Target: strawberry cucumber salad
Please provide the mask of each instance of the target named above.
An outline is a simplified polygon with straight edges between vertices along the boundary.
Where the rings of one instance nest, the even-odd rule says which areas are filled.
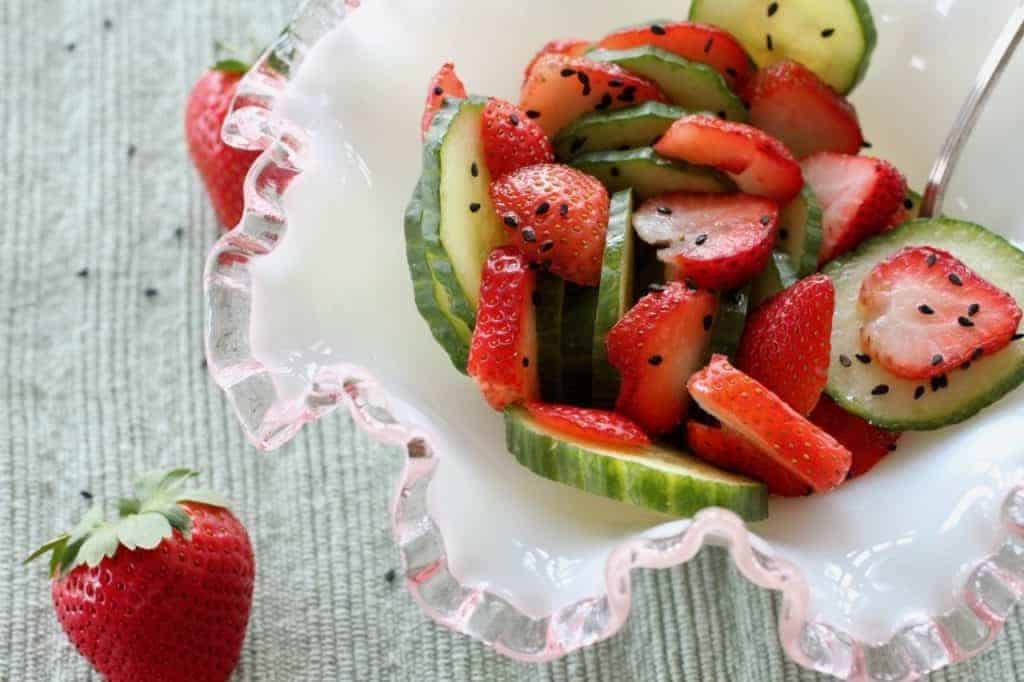
[[[491,406],[504,412],[508,450],[524,466],[544,477],[597,494],[683,517],[709,506],[728,508],[749,521],[767,517],[769,495],[800,496],[828,492],[869,470],[896,446],[901,432],[931,430],[964,421],[1024,382],[1020,302],[1024,296],[1024,252],[982,226],[951,219],[916,220],[919,199],[893,164],[860,153],[867,145],[854,108],[845,98],[865,73],[877,34],[864,0],[810,0],[695,0],[688,21],[658,20],[613,32],[599,41],[560,39],[548,43],[526,68],[519,103],[469,95],[450,63],[431,80],[423,125],[423,170],[404,222],[407,252],[418,309],[457,369],[472,377]]]

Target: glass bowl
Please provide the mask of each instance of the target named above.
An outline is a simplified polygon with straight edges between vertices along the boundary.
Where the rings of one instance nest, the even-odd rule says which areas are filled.
[[[770,521],[747,525],[725,510],[709,509],[690,519],[672,519],[551,483],[521,469],[505,451],[501,417],[486,406],[471,382],[453,369],[416,311],[405,260],[401,217],[420,170],[419,122],[426,81],[440,63],[453,58],[470,91],[516,99],[522,67],[541,44],[555,36],[598,36],[613,28],[661,16],[686,16],[664,0],[595,4],[586,0],[462,3],[451,0],[311,0],[245,79],[223,133],[232,145],[265,150],[246,180],[246,214],[240,226],[217,242],[205,270],[207,363],[253,445],[270,450],[289,440],[302,426],[344,405],[358,426],[382,441],[402,444],[407,457],[391,514],[408,590],[431,618],[519,660],[547,661],[614,635],[629,616],[632,568],[674,566],[690,560],[706,543],[726,546],[741,573],[761,587],[783,592],[778,635],[787,655],[805,667],[849,679],[906,680],[974,655],[990,644],[1024,588],[1024,445],[1024,399],[1020,390],[964,425],[926,434],[910,434],[874,472],[829,495],[798,500],[772,500]],[[867,78],[853,96],[875,153],[896,162],[919,189],[942,139],[1014,0],[874,0],[880,42]],[[1019,240],[1024,235],[1015,200],[1017,140],[1005,132],[1018,129],[1023,64],[1014,63],[985,113],[950,192],[945,209]]]

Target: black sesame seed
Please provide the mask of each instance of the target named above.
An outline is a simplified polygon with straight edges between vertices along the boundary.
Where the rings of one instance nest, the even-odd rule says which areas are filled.
[[[969,360],[961,365],[961,370],[966,371],[970,369],[972,365],[972,364]]]
[[[575,137],[569,151],[574,154],[582,148],[586,142],[587,138],[585,137]]]
[[[519,223],[517,217],[513,214],[509,214],[503,217],[503,221],[506,226],[510,228],[517,228]]]
[[[127,149],[127,155],[129,159],[133,158],[135,155],[137,151],[137,147],[134,145],[130,145]]]
[[[1011,336],[1011,341],[1017,341],[1023,339],[1024,339],[1024,333],[1016,333],[1018,334],[1014,334],[1012,338]]]
[[[968,315],[972,317],[976,315],[981,310],[980,304],[976,303],[972,303],[968,308]]]
[[[661,365],[663,361],[663,357],[660,355],[653,355],[648,359],[648,363],[653,366],[657,366]]]
[[[667,216],[672,215],[672,208],[665,206],[661,206],[656,209],[659,214]]]
[[[855,356],[857,360],[866,365],[871,365],[871,357],[866,354],[856,354]]]
[[[778,2],[773,2],[768,5],[767,11],[767,16],[772,17],[778,11],[779,7]]]
[[[65,45],[65,47],[66,51],[70,53],[75,51],[76,47],[76,43],[72,42]]]
[[[700,246],[707,242],[708,236],[707,234],[701,234],[696,238],[695,243],[698,246]]]
[[[434,91],[433,89],[434,95],[439,96],[443,94],[444,92],[443,88],[439,86],[435,86]]]
[[[766,46],[767,50],[771,51],[774,49],[773,46],[773,40],[771,34],[766,34]]]
[[[667,33],[664,27],[656,24],[651,26],[651,31],[656,35],[663,36]]]
[[[536,242],[536,233],[532,228],[526,227],[521,232],[522,237],[525,242],[532,243]]]
[[[559,212],[562,217],[567,216],[569,212],[569,205],[564,203],[560,205]]]
[[[526,116],[531,119],[535,119],[540,118],[541,114],[539,111],[533,110],[527,110],[526,112]]]
[[[778,234],[779,238],[782,242],[787,240],[789,235],[788,230],[784,229],[781,229]]]
[[[514,114],[511,114],[508,119],[512,126],[518,126],[520,122],[520,120],[518,116]]]
[[[113,20],[109,18],[105,18],[103,22],[103,28],[106,30],[111,30],[113,27]]]
[[[914,203],[912,199],[908,198],[907,197],[904,201],[904,207],[908,210],[912,210],[914,206]]]
[[[973,351],[972,356],[972,361],[978,361],[983,357],[984,353],[984,348],[978,347]]]
[[[636,92],[636,86],[628,86],[623,89],[617,99],[624,102],[632,102],[635,100]]]
[[[961,315],[958,319],[958,324],[963,327],[967,328],[974,327],[975,323],[969,318]]]
[[[534,306],[540,306],[542,299],[540,293],[535,291],[532,295],[531,299]]]
[[[481,204],[476,202],[474,202],[469,204],[469,210],[473,213],[474,213],[478,212],[481,208]]]
[[[935,310],[926,304],[922,304],[918,306],[919,312],[925,315],[933,315]]]
[[[738,78],[738,73],[734,68],[730,67],[726,69],[726,73],[730,76],[734,78]]]
[[[928,267],[931,267],[935,265],[937,261],[937,255],[932,253],[927,256],[926,262]]]
[[[384,577],[385,581],[389,583],[393,583],[397,576],[395,569],[390,569],[385,573]]]
[[[184,235],[184,227],[180,226],[179,226],[175,228],[174,233],[175,238],[180,240]]]
[[[581,84],[588,85],[590,81],[589,76],[587,73],[581,71],[576,73],[577,78]]]
[[[916,400],[920,400],[924,395],[927,389],[923,386],[919,386],[915,389],[914,398]]]
[[[874,387],[871,392],[875,396],[879,396],[888,394],[890,390],[889,386],[885,384],[881,384]]]
[[[524,357],[522,361],[522,365],[524,368],[528,368],[530,364],[530,360],[528,357]]]
[[[612,104],[614,100],[611,94],[606,92],[602,97],[601,100],[595,107],[596,110],[604,110],[609,108]]]
[[[889,452],[893,452],[898,449],[898,444],[896,443],[890,443],[887,447],[887,448]]]
[[[728,113],[723,110],[717,111],[717,115],[720,119],[725,120],[727,119],[727,114]]]
[[[835,34],[835,28],[829,28],[827,29],[826,29],[821,32],[821,36],[824,38],[828,38]]]
[[[554,248],[555,244],[554,240],[547,240],[541,244],[540,248],[540,252],[544,253],[548,252]]]
[[[765,226],[769,225],[772,221],[772,217],[771,216],[766,214],[766,215],[761,216],[760,220],[761,224]]]
[[[707,40],[705,44],[703,49],[704,53],[709,53],[713,46],[714,40],[713,36]]]
[[[84,267],[76,272],[76,276],[83,279],[88,277],[90,273],[89,268]]]
[[[962,286],[963,284],[962,279],[955,273],[950,273],[948,277],[949,281],[956,286]]]
[[[711,329],[713,322],[713,317],[710,315],[708,315],[703,318],[703,326],[705,331],[709,331]]]
[[[941,382],[939,377],[932,377],[930,381],[931,390],[936,393],[942,387]]]
[[[570,77],[576,74],[576,71],[570,68],[564,68],[561,72],[561,76],[564,77]]]
[[[538,216],[545,215],[550,209],[550,205],[548,201],[544,201],[536,208],[535,213]]]
[[[624,83],[620,80],[614,79],[609,81],[608,86],[614,88],[619,88],[623,87]]]
[[[202,358],[200,365],[201,369],[205,370],[208,366],[208,362],[206,358]]]
[[[931,361],[932,367],[937,366],[942,364],[944,360],[944,356],[941,354],[935,354]]]
[[[621,173],[619,168],[613,166],[610,170],[610,174],[614,177],[619,177]]]
[[[93,494],[89,491],[85,490],[81,490],[80,493],[81,497],[85,499],[86,500],[92,500],[93,498]]]
[[[144,289],[144,295],[148,298],[152,298],[158,295],[158,289],[151,287]]]
[[[848,356],[844,354],[839,356],[839,362],[843,367],[848,368],[852,366],[852,360]]]
[[[948,376],[944,374],[939,377],[939,382],[940,388],[947,388],[949,384]]]
[[[872,143],[866,140],[863,140],[861,146],[864,148],[869,149],[873,147]]]
[[[473,161],[470,168],[470,172],[472,177],[478,177],[479,175],[479,168],[477,163]]]
[[[684,283],[687,288],[694,291],[698,291],[698,287],[695,281],[690,277],[684,277]]]

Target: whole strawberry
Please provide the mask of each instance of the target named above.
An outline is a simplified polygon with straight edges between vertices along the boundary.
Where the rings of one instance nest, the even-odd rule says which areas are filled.
[[[219,220],[224,228],[232,229],[240,222],[243,212],[243,182],[250,167],[259,156],[259,152],[236,149],[226,144],[221,138],[221,129],[241,78],[248,68],[246,64],[236,60],[225,60],[218,63],[198,80],[189,96],[185,116],[185,132],[191,158],[202,178]]]
[[[70,533],[62,534],[36,551],[28,562],[50,551],[53,604],[62,627],[79,652],[109,681],[211,682],[227,680],[238,663],[250,612],[254,580],[253,551],[245,529],[218,494],[208,491],[184,491],[185,482],[197,473],[185,468],[147,474],[134,483],[135,497],[118,501],[119,520],[106,522],[101,507],[93,507]]]

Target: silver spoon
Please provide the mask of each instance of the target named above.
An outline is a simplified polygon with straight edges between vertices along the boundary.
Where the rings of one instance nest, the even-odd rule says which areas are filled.
[[[958,160],[983,108],[1024,35],[1024,1],[1016,9],[983,64],[973,88],[965,101],[933,167],[927,184],[919,215],[924,218],[929,218],[941,213],[945,192]]]

